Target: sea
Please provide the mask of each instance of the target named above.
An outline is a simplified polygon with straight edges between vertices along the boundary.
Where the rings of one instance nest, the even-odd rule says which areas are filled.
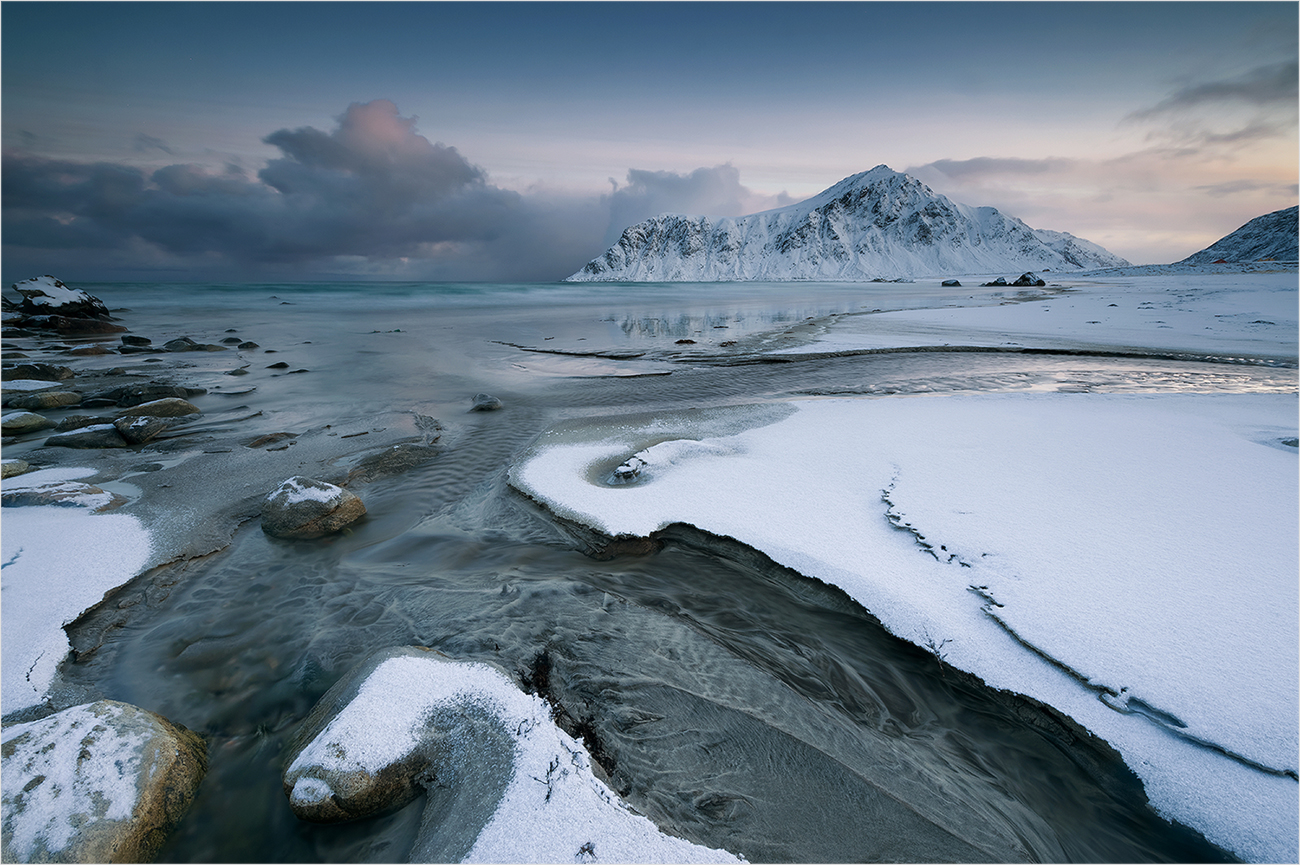
[[[336,826],[301,822],[290,812],[281,779],[291,736],[318,699],[370,651],[416,644],[462,659],[490,661],[554,702],[559,723],[584,741],[611,790],[667,832],[760,861],[1218,861],[1230,858],[1189,829],[1162,820],[1147,804],[1141,785],[1112,749],[1049,708],[989,687],[891,634],[843,592],[777,565],[752,548],[684,526],[672,527],[654,544],[613,544],[556,517],[509,486],[508,468],[548,427],[566,422],[859,394],[874,399],[996,391],[1270,389],[1272,371],[1240,366],[1225,385],[1222,364],[1067,353],[936,350],[827,355],[782,351],[807,345],[843,318],[890,310],[1006,302],[1016,289],[956,288],[921,281],[907,284],[80,284],[154,345],[185,335],[205,344],[233,336],[258,348],[164,356],[169,377],[210,391],[195,400],[208,414],[237,400],[241,422],[213,428],[207,447],[238,447],[256,435],[337,427],[359,437],[403,413],[439,421],[436,458],[355,487],[369,514],[349,532],[315,542],[273,540],[248,520],[214,553],[162,565],[67,628],[78,655],[64,666],[64,679],[105,697],[145,707],[201,733],[209,742],[210,768],[193,806],[159,854],[160,862],[404,861],[420,826],[424,797],[389,814]],[[147,375],[151,354],[80,358],[83,369],[119,366]],[[500,399],[499,411],[470,411],[477,393]],[[282,476],[261,468],[250,483],[272,489]]]

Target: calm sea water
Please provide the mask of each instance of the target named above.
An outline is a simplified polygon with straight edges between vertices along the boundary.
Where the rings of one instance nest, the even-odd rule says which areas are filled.
[[[591,558],[584,533],[557,521],[505,485],[508,466],[548,425],[567,419],[807,398],[823,393],[895,394],[1092,388],[1099,390],[1271,389],[1283,372],[1148,360],[951,353],[890,354],[766,364],[756,352],[813,336],[830,315],[971,301],[971,290],[912,285],[163,285],[88,285],[140,336],[217,342],[231,330],[260,349],[184,356],[186,380],[214,389],[255,387],[239,397],[251,415],[243,435],[304,428],[396,410],[437,417],[444,427],[440,456],[420,468],[358,487],[370,513],[354,532],[321,542],[277,542],[249,523],[215,555],[155,572],[123,596],[133,604],[86,616],[71,636],[104,643],[67,670],[67,676],[110,697],[150,708],[207,736],[212,764],[194,807],[162,852],[163,861],[390,861],[404,859],[419,824],[422,799],[394,814],[337,827],[301,823],[290,813],[280,783],[286,741],[317,698],[369,651],[395,645],[428,645],[455,657],[494,661],[523,682],[548,669],[552,696],[584,735],[617,793],[668,831],[764,861],[1191,861],[1221,856],[1193,833],[1164,822],[1147,809],[1140,785],[1113,755],[1042,708],[991,691],[891,636],[844,594],[789,571],[744,548],[685,529],[673,533],[657,553]],[[470,397],[483,390],[504,400],[499,413],[469,413]],[[302,375],[272,375],[272,361],[311,371]],[[118,366],[124,359],[110,355],[87,363]]]

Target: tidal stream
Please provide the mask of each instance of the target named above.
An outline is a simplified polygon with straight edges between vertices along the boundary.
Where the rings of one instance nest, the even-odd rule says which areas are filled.
[[[917,647],[893,637],[844,593],[785,569],[733,541],[674,526],[652,544],[614,545],[557,519],[506,485],[508,466],[546,429],[558,421],[855,394],[868,398],[932,398],[958,392],[1085,390],[1131,392],[1287,390],[1295,388],[1295,369],[1140,358],[946,352],[894,353],[759,364],[751,345],[822,316],[886,302],[842,287],[696,301],[665,291],[585,288],[562,301],[520,289],[467,288],[431,301],[415,288],[389,296],[275,285],[191,292],[184,305],[158,286],[92,286],[136,332],[161,341],[181,334],[210,342],[229,328],[265,347],[254,353],[186,358],[188,381],[214,390],[197,404],[214,415],[225,385],[256,386],[237,396],[241,415],[263,412],[254,422],[214,426],[201,448],[239,448],[251,436],[403,412],[438,418],[443,427],[436,458],[402,473],[354,484],[370,513],[353,530],[325,540],[291,542],[268,537],[250,520],[217,553],[151,570],[68,628],[77,656],[63,675],[96,693],[153,710],[206,736],[211,768],[189,813],[161,852],[160,861],[401,861],[414,841],[425,799],[378,818],[333,827],[299,822],[289,810],[280,781],[286,741],[318,698],[369,651],[397,645],[429,646],[456,658],[492,661],[553,702],[561,726],[583,739],[613,790],[666,831],[758,861],[1221,861],[1230,858],[1189,829],[1167,823],[1147,806],[1141,785],[1112,750],[1048,708],[990,689]],[[174,440],[135,456],[140,464],[185,454]],[[501,412],[467,412],[477,390],[502,398]],[[310,373],[278,376],[265,368],[279,358]],[[269,490],[291,473],[289,448],[284,471],[256,478]],[[226,379],[242,359],[250,375]]]

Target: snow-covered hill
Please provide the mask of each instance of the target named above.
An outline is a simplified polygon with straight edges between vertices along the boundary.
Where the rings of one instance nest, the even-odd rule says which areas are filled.
[[[1210,264],[1221,260],[1227,262],[1253,262],[1263,260],[1286,261],[1295,262],[1300,255],[1300,241],[1298,237],[1298,208],[1294,206],[1257,217],[1205,249],[1182,260],[1177,264]]]
[[[1121,266],[1128,262],[1087,241],[1059,232],[1037,231],[991,207],[973,207],[953,202],[914,178],[882,165],[848,178],[798,204],[735,219],[664,214],[627,228],[617,243],[567,281],[698,281],[785,280],[862,281],[874,279],[1031,270],[1076,271],[1082,269]]]

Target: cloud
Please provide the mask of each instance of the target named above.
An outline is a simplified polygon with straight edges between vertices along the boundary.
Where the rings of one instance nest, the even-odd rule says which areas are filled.
[[[143,133],[138,133],[134,141],[133,148],[136,153],[146,153],[152,150],[157,150],[172,156],[174,152],[166,144],[163,140]]]
[[[1131,113],[1121,120],[1121,124],[1143,123],[1153,125],[1149,138],[1164,138],[1212,148],[1219,146],[1239,146],[1294,133],[1298,114],[1300,63],[1290,61],[1263,65],[1233,78],[1186,85],[1154,105]]]
[[[351,270],[433,279],[544,280],[563,278],[601,251],[600,234],[609,216],[599,201],[523,195],[490,185],[485,171],[467,161],[455,148],[433,143],[416,131],[416,118],[403,118],[391,101],[350,104],[329,133],[310,127],[277,130],[263,139],[282,153],[253,177],[234,164],[218,171],[191,164],[174,164],[152,171],[115,163],[76,163],[17,152],[6,154],[2,168],[5,255],[25,252],[24,260],[48,250],[109,252],[108,261],[137,261],[142,266],[238,273]],[[157,140],[142,136],[138,142],[150,147]]]
[[[615,188],[608,198],[610,217],[605,239],[607,246],[616,241],[626,227],[662,213],[676,213],[717,217],[738,216],[792,203],[792,199],[783,192],[775,196],[756,193],[741,184],[739,170],[728,163],[708,168],[698,168],[686,174],[638,169],[629,169],[626,185],[620,187],[614,179],[609,179]]]
[[[1194,190],[1216,198],[1256,192],[1265,192],[1273,195],[1295,197],[1300,193],[1300,184],[1289,184],[1269,183],[1246,179],[1227,181],[1215,184],[1196,186]]]

